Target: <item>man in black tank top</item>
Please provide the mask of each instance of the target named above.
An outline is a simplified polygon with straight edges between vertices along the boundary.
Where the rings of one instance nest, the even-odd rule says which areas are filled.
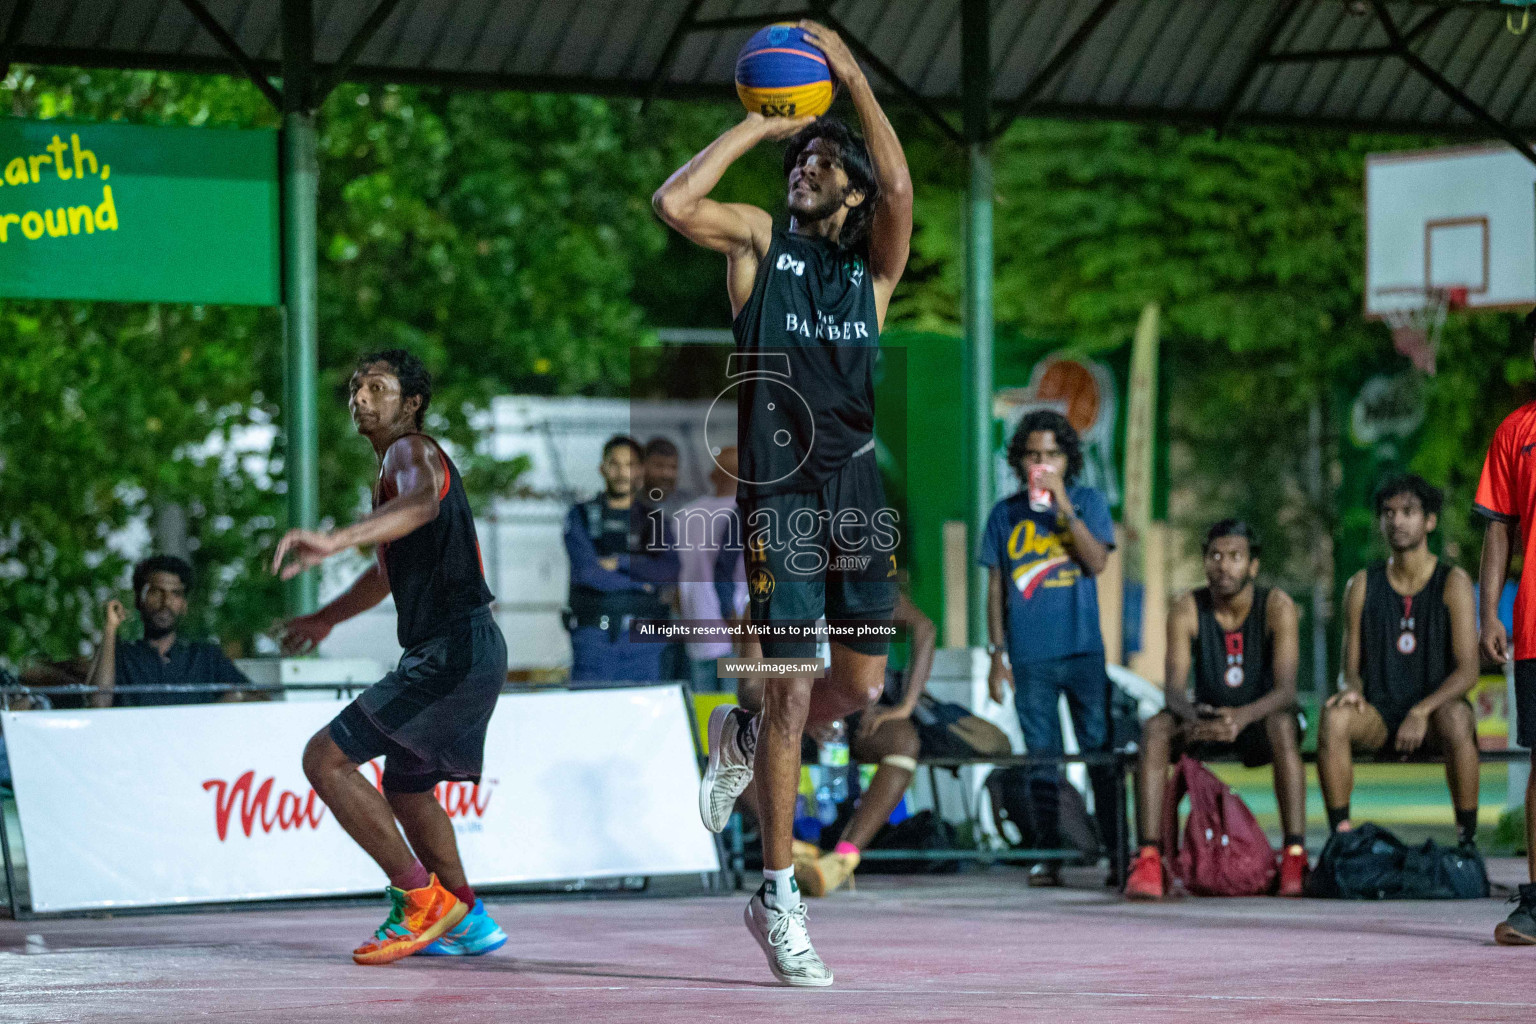
[[[1162,807],[1169,766],[1184,752],[1198,759],[1237,756],[1249,768],[1270,762],[1284,836],[1279,895],[1301,896],[1307,867],[1304,845],[1305,775],[1298,741],[1303,729],[1296,708],[1296,675],[1300,655],[1296,606],[1281,589],[1255,586],[1261,548],[1251,528],[1241,520],[1228,519],[1215,524],[1207,533],[1203,548],[1207,586],[1180,597],[1171,608],[1167,624],[1166,708],[1144,724],[1137,780],[1138,821],[1142,844],[1126,887],[1127,897],[1156,900],[1165,893],[1159,850]],[[1187,692],[1192,668],[1194,699]]]
[[[696,243],[724,254],[737,348],[728,367],[738,412],[738,496],[746,532],[750,618],[753,623],[889,621],[896,601],[896,514],[886,507],[874,456],[872,371],[884,316],[908,258],[912,220],[911,182],[901,144],[846,44],[827,28],[807,21],[781,29],[818,47],[856,110],[868,144],[835,119],[746,117],[677,171],[654,195],[654,208],[665,222]],[[834,642],[828,676],[771,677],[757,717],[731,707],[717,709],[710,724],[710,762],[700,793],[701,817],[718,833],[756,771],[765,869],[764,883],[749,903],[748,922],[779,981],[798,986],[829,986],[833,975],[815,954],[804,928],[804,910],[793,881],[792,830],[803,727],[824,725],[866,707],[882,691],[887,641]],[[790,219],[787,230],[756,206],[715,201],[708,196],[734,161],[762,142],[793,137],[784,158]],[[762,641],[763,655],[807,659],[815,654],[815,639],[794,642]]]
[[[1389,560],[1357,572],[1348,583],[1345,598],[1344,689],[1325,703],[1319,729],[1318,770],[1331,829],[1349,830],[1353,753],[1383,754],[1403,758],[1426,752],[1444,756],[1460,843],[1471,847],[1475,841],[1478,805],[1479,759],[1473,712],[1466,695],[1475,684],[1479,668],[1478,639],[1472,583],[1468,572],[1440,561],[1428,548],[1427,539],[1437,526],[1443,495],[1416,474],[1391,478],[1377,489],[1374,502],[1380,529],[1392,553]]]
[[[288,654],[312,649],[338,624],[394,596],[399,643],[405,650],[397,668],[363,693],[309,741],[302,757],[306,777],[341,825],[390,878],[391,917],[352,954],[359,964],[382,964],[416,953],[481,953],[497,947],[507,939],[477,901],[462,868],[452,823],[432,792],[440,781],[479,782],[486,729],[506,675],[506,646],[489,608],[492,596],[485,583],[473,518],[458,470],[434,440],[419,431],[431,394],[431,381],[420,361],[401,349],[362,358],[350,382],[350,409],[357,430],[371,442],[381,463],[371,513],[350,526],[325,533],[291,529],[279,543],[271,567],[286,580],[341,550],[376,545],[377,559],[346,591],[316,612],[288,621],[282,643]],[[384,755],[382,794],[365,779],[358,767]]]

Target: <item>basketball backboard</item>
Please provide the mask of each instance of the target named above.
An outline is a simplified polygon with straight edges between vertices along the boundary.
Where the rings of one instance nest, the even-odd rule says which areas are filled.
[[[1465,288],[1467,309],[1526,308],[1536,304],[1536,167],[1509,146],[1479,146],[1369,155],[1365,168],[1366,258],[1364,313],[1369,318],[1425,304],[1425,289]]]

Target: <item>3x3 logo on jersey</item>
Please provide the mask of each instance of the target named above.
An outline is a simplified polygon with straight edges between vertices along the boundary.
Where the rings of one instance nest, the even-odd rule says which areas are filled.
[[[803,276],[806,265],[805,261],[796,259],[788,252],[781,254],[776,264],[776,269],[781,271],[788,270],[798,277]]]

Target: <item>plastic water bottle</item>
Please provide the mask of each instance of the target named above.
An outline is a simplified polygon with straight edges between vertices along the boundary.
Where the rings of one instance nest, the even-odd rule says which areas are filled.
[[[832,824],[837,816],[838,806],[832,797],[829,769],[819,763],[808,767],[815,787],[814,797],[815,805],[814,809],[815,817],[823,827]]]
[[[845,723],[840,719],[835,721],[824,730],[819,747],[819,763],[822,768],[823,785],[827,787],[831,802],[836,805],[846,801],[849,795],[849,748]]]

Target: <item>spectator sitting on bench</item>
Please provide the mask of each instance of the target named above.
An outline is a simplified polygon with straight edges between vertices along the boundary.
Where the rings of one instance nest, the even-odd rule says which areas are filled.
[[[127,642],[118,639],[118,632],[128,615],[117,599],[106,602],[104,631],[86,682],[98,689],[92,700],[94,707],[181,705],[239,700],[239,691],[231,690],[225,693],[180,691],[115,693],[116,686],[165,686],[215,684],[249,685],[249,680],[227,657],[217,642],[189,642],[178,637],[178,629],[187,612],[187,594],[192,585],[192,566],[179,557],[160,554],[137,563],[131,575],[135,606],[143,623],[143,639]]]
[[[1374,503],[1382,533],[1392,551],[1389,559],[1357,572],[1348,583],[1345,599],[1344,689],[1326,702],[1319,726],[1318,771],[1331,830],[1350,829],[1350,799],[1353,783],[1352,753],[1393,752],[1402,758],[1421,752],[1444,755],[1460,845],[1474,845],[1478,811],[1479,757],[1473,711],[1465,696],[1476,683],[1479,665],[1478,636],[1470,575],[1438,559],[1428,548],[1427,539],[1437,526],[1442,494],[1418,475],[1391,478],[1378,489]]]
[[[860,862],[861,851],[875,838],[903,797],[913,777],[921,751],[919,732],[911,718],[931,672],[937,636],[934,622],[915,605],[904,590],[900,592],[892,618],[911,632],[911,652],[907,669],[901,673],[887,672],[887,685],[876,703],[846,720],[850,742],[850,765],[877,764],[877,769],[832,852],[823,853],[811,844],[796,843],[795,873],[803,895],[817,897],[829,894],[848,880]]]
[[[1203,547],[1207,586],[1181,596],[1170,611],[1167,626],[1166,709],[1145,722],[1137,776],[1138,822],[1142,841],[1124,892],[1130,898],[1157,899],[1164,895],[1163,870],[1159,850],[1162,805],[1170,765],[1180,751],[1202,760],[1236,754],[1248,768],[1271,763],[1284,836],[1279,893],[1285,896],[1301,896],[1307,864],[1304,846],[1305,776],[1299,745],[1300,728],[1296,707],[1296,676],[1299,658],[1297,614],[1293,601],[1281,589],[1256,586],[1260,546],[1251,528],[1242,520],[1226,519],[1209,528]],[[1192,666],[1194,674],[1194,704],[1185,691]]]

